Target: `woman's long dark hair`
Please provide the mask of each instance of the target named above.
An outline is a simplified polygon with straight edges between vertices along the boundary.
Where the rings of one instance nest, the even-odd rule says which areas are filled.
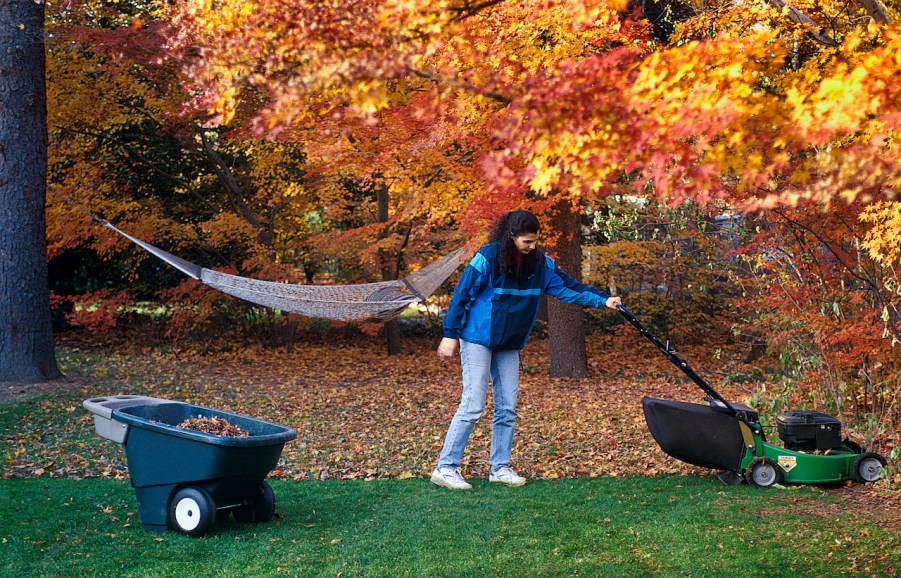
[[[491,228],[489,240],[498,244],[498,254],[495,266],[498,273],[509,276],[518,281],[526,279],[538,270],[542,261],[542,254],[537,249],[524,256],[517,250],[512,238],[527,234],[538,234],[540,230],[540,223],[534,214],[526,210],[517,210],[508,213],[497,220]]]

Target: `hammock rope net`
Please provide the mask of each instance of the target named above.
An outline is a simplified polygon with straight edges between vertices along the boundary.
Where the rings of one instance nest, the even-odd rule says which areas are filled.
[[[189,276],[211,287],[230,295],[262,306],[303,315],[345,321],[386,321],[396,317],[411,304],[422,302],[434,292],[461,264],[464,248],[459,249],[400,280],[350,285],[301,285],[259,280],[219,272],[201,267],[129,235],[104,220],[103,225],[119,234]]]

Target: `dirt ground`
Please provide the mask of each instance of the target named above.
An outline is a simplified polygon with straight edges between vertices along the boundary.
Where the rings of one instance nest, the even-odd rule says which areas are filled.
[[[32,384],[0,383],[0,404],[8,403],[21,402],[29,399],[51,395],[58,391],[67,391],[71,389],[85,385],[89,381],[85,378],[64,378],[64,379],[48,382]]]
[[[827,507],[824,514],[828,514],[851,510],[861,517],[872,520],[883,528],[901,532],[901,491],[886,492],[878,490],[871,485],[863,484],[854,484],[849,482],[839,488],[824,489],[823,491],[836,498],[836,502]]]

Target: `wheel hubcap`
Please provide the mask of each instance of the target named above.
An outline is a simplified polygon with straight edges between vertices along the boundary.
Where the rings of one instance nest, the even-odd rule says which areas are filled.
[[[865,481],[870,482],[878,480],[880,476],[879,471],[881,467],[881,463],[875,458],[867,458],[860,463],[859,470],[860,475]]]
[[[775,473],[771,467],[766,465],[764,465],[755,469],[752,475],[755,482],[761,486],[766,486],[772,484],[774,480]]]
[[[175,510],[175,516],[177,524],[186,531],[194,530],[200,523],[201,516],[200,513],[200,505],[192,498],[182,498],[177,504]]]

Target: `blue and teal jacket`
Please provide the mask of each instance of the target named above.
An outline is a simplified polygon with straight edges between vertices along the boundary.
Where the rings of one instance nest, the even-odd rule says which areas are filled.
[[[545,264],[534,274],[520,282],[496,271],[495,264],[498,249],[496,243],[491,243],[480,248],[464,270],[456,287],[443,324],[443,336],[479,344],[494,350],[519,350],[525,346],[537,315],[541,294],[547,294],[566,302],[598,307],[605,305],[609,294],[578,282],[559,269],[554,260],[538,251]]]

